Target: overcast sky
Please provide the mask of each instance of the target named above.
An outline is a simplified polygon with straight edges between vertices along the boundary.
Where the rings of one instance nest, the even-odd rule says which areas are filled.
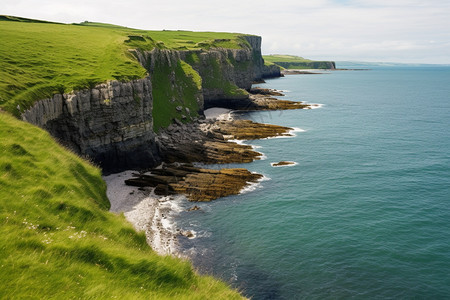
[[[200,31],[224,31],[256,34],[263,37],[263,54],[292,54],[314,59],[371,61],[382,62],[440,63],[450,64],[450,0],[270,0],[247,1],[243,0],[136,0],[118,1],[96,0],[0,0],[0,14],[12,15],[67,23],[89,21],[111,23],[141,29],[178,29]]]

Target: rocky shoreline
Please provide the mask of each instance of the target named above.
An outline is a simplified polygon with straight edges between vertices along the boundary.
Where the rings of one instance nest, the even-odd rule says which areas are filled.
[[[164,163],[160,166],[138,172],[130,171],[103,177],[108,185],[108,190],[122,190],[121,194],[113,196],[113,192],[109,192],[108,197],[113,197],[111,211],[123,212],[126,218],[139,230],[144,230],[148,241],[154,250],[161,254],[177,255],[177,236],[182,235],[192,239],[192,235],[170,225],[168,219],[173,210],[170,203],[182,194],[190,201],[209,201],[226,196],[239,194],[250,184],[254,184],[264,177],[260,174],[253,173],[243,168],[208,169],[203,165],[237,163],[248,163],[262,158],[262,154],[254,150],[252,146],[239,143],[239,141],[278,137],[289,137],[294,129],[276,125],[258,123],[248,120],[233,119],[228,111],[222,109],[225,114],[208,119],[198,119],[191,123],[185,124],[177,121],[159,132],[156,138]],[[265,110],[310,109],[312,105],[286,100],[279,100],[272,96],[284,96],[280,91],[253,88],[246,105],[236,108],[235,103],[228,103],[226,108],[240,111]]]

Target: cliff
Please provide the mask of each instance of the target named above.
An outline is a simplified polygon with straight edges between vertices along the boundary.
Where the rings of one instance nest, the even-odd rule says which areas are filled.
[[[105,173],[115,172],[129,168],[140,169],[156,166],[161,161],[158,144],[155,138],[155,133],[173,123],[190,122],[195,121],[206,107],[214,106],[224,101],[237,101],[247,99],[253,80],[262,78],[264,74],[264,62],[261,55],[261,38],[256,36],[242,36],[240,48],[215,48],[195,50],[182,50],[154,48],[150,50],[136,49],[130,51],[148,72],[148,77],[128,82],[113,80],[97,85],[90,89],[85,89],[69,93],[58,93],[49,98],[38,101],[28,109],[21,112],[21,119],[44,128],[63,144],[80,155],[88,157],[101,166]]]
[[[312,62],[274,62],[278,65],[283,68],[288,69],[336,69],[335,62],[329,61],[314,61]]]
[[[281,77],[281,67],[275,64],[265,64],[263,70],[262,77],[265,78],[270,78]]]
[[[88,157],[98,164],[107,172],[119,171],[125,168],[144,168],[154,166],[159,160],[158,150],[154,137],[152,117],[152,91],[149,77],[124,83],[117,81],[110,81],[92,88],[66,94],[56,94],[51,98],[38,101],[29,109],[22,113],[22,119],[38,126],[48,131],[64,145],[79,154]]]
[[[175,103],[188,108],[190,112],[194,109],[201,113],[205,107],[213,107],[216,101],[247,99],[249,91],[253,82],[263,77],[264,62],[261,55],[261,36],[241,36],[240,49],[217,48],[194,50],[171,50],[154,48],[150,51],[133,51],[134,55],[150,74],[154,88],[155,101],[164,101],[164,105]],[[164,80],[170,73],[170,82]],[[162,123],[167,126],[170,122],[168,121]],[[185,86],[180,89],[180,82]],[[159,92],[162,88],[166,92]],[[198,73],[199,79],[195,79]],[[167,117],[171,117],[170,112]]]
[[[335,62],[331,61],[316,61],[297,56],[291,55],[265,55],[263,57],[266,62],[267,66],[276,65],[285,69],[336,69]]]

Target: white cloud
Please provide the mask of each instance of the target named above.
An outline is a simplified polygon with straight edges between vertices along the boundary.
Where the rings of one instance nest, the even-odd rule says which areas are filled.
[[[2,0],[1,13],[68,23],[86,20],[104,22],[144,29],[177,29],[238,32],[257,34],[263,36],[263,53],[290,53],[310,58],[325,59],[384,60],[435,62],[450,63],[450,52],[446,46],[450,43],[450,0],[324,0],[310,1],[304,0],[256,1],[228,0],[230,1],[171,0],[164,1],[148,0],[108,1],[104,0],[43,0],[39,1],[25,0]]]

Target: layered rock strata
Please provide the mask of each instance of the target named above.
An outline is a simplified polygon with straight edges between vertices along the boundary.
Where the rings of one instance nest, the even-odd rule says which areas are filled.
[[[22,119],[45,129],[63,144],[78,154],[88,157],[103,168],[105,173],[120,171],[126,168],[134,168],[151,167],[160,161],[159,151],[154,138],[152,118],[152,100],[151,93],[152,89],[149,77],[142,79],[124,83],[117,81],[111,81],[98,85],[91,89],[87,89],[67,94],[56,94],[52,98],[41,100],[28,110],[22,113]]]
[[[275,125],[258,123],[248,120],[232,120],[228,121],[218,120],[199,120],[195,123],[187,124],[172,124],[166,129],[160,132],[157,139],[160,146],[163,160],[167,162],[181,162],[185,163],[198,162],[209,164],[242,163],[248,163],[261,158],[261,153],[255,151],[251,146],[234,142],[233,140],[252,140],[272,137],[291,136],[290,132],[292,128]]]
[[[258,158],[262,155],[258,152],[254,151],[252,147],[248,145],[244,145],[227,141],[220,131],[219,125],[214,121],[206,121],[202,120],[197,123],[177,125],[175,123],[159,133],[158,137],[164,162],[182,162],[186,163],[197,162],[208,164],[245,163],[251,162]]]
[[[262,178],[262,175],[252,173],[245,169],[223,169],[219,170],[199,168],[192,165],[176,164],[150,170],[150,174],[135,174],[135,177],[126,180],[125,184],[140,187],[155,187],[155,193],[159,195],[184,194],[191,201],[209,201],[230,195],[239,194],[248,183],[257,181]]]
[[[233,120],[231,121],[217,121],[215,124],[216,128],[218,128],[213,131],[220,134],[226,139],[247,140],[252,140],[273,137],[292,136],[289,132],[294,129],[277,125],[257,123],[250,120]]]

